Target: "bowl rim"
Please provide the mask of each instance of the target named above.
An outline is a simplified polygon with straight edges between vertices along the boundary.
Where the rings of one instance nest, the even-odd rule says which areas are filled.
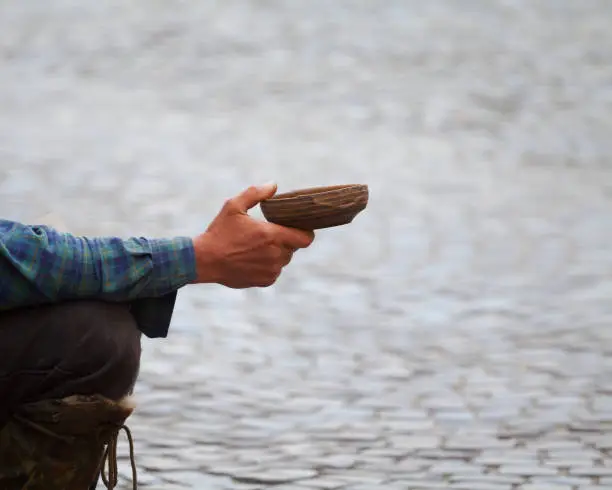
[[[353,188],[363,188],[364,192],[368,192],[368,186],[365,184],[338,184],[340,185],[323,186],[319,186],[306,188],[285,192],[275,195],[261,203],[265,203],[271,201],[283,201],[305,197],[309,195],[317,195],[333,193],[342,190]]]

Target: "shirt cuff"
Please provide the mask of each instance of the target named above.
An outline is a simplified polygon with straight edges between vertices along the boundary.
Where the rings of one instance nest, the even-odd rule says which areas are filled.
[[[148,241],[151,249],[155,282],[154,289],[156,293],[155,296],[164,295],[175,291],[188,284],[193,282],[197,277],[195,253],[192,239],[187,237],[178,237],[174,238],[150,239]]]

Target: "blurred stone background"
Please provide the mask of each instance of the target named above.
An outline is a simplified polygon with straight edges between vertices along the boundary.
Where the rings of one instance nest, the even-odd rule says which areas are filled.
[[[196,234],[205,228],[224,200],[251,184],[277,180],[280,191],[309,186],[356,182],[370,185],[370,205],[349,227],[321,231],[311,249],[300,252],[273,289],[235,291],[213,286],[188,288],[181,293],[169,339],[145,342],[138,411],[132,420],[141,484],[153,488],[412,489],[612,488],[612,30],[612,4],[605,0],[485,0],[279,1],[10,1],[0,2],[0,202],[3,217],[30,222],[51,211],[77,233],[162,236]]]

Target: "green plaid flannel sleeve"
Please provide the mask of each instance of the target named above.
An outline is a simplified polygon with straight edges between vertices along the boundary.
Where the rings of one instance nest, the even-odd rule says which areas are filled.
[[[59,232],[51,227],[26,225],[12,221],[0,220],[0,309],[74,299],[92,298],[111,301],[130,301],[135,299],[160,297],[176,291],[196,278],[195,256],[192,241],[188,236],[165,239],[131,238],[125,239],[114,237],[87,238]]]

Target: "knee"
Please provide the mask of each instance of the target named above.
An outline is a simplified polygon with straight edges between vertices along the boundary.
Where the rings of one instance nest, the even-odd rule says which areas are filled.
[[[62,317],[66,319],[67,334],[76,342],[75,348],[69,353],[64,365],[71,371],[79,374],[90,381],[88,391],[95,391],[109,398],[118,399],[131,392],[139,372],[141,352],[141,335],[134,318],[125,304],[116,304],[94,301],[80,301],[64,304]]]

